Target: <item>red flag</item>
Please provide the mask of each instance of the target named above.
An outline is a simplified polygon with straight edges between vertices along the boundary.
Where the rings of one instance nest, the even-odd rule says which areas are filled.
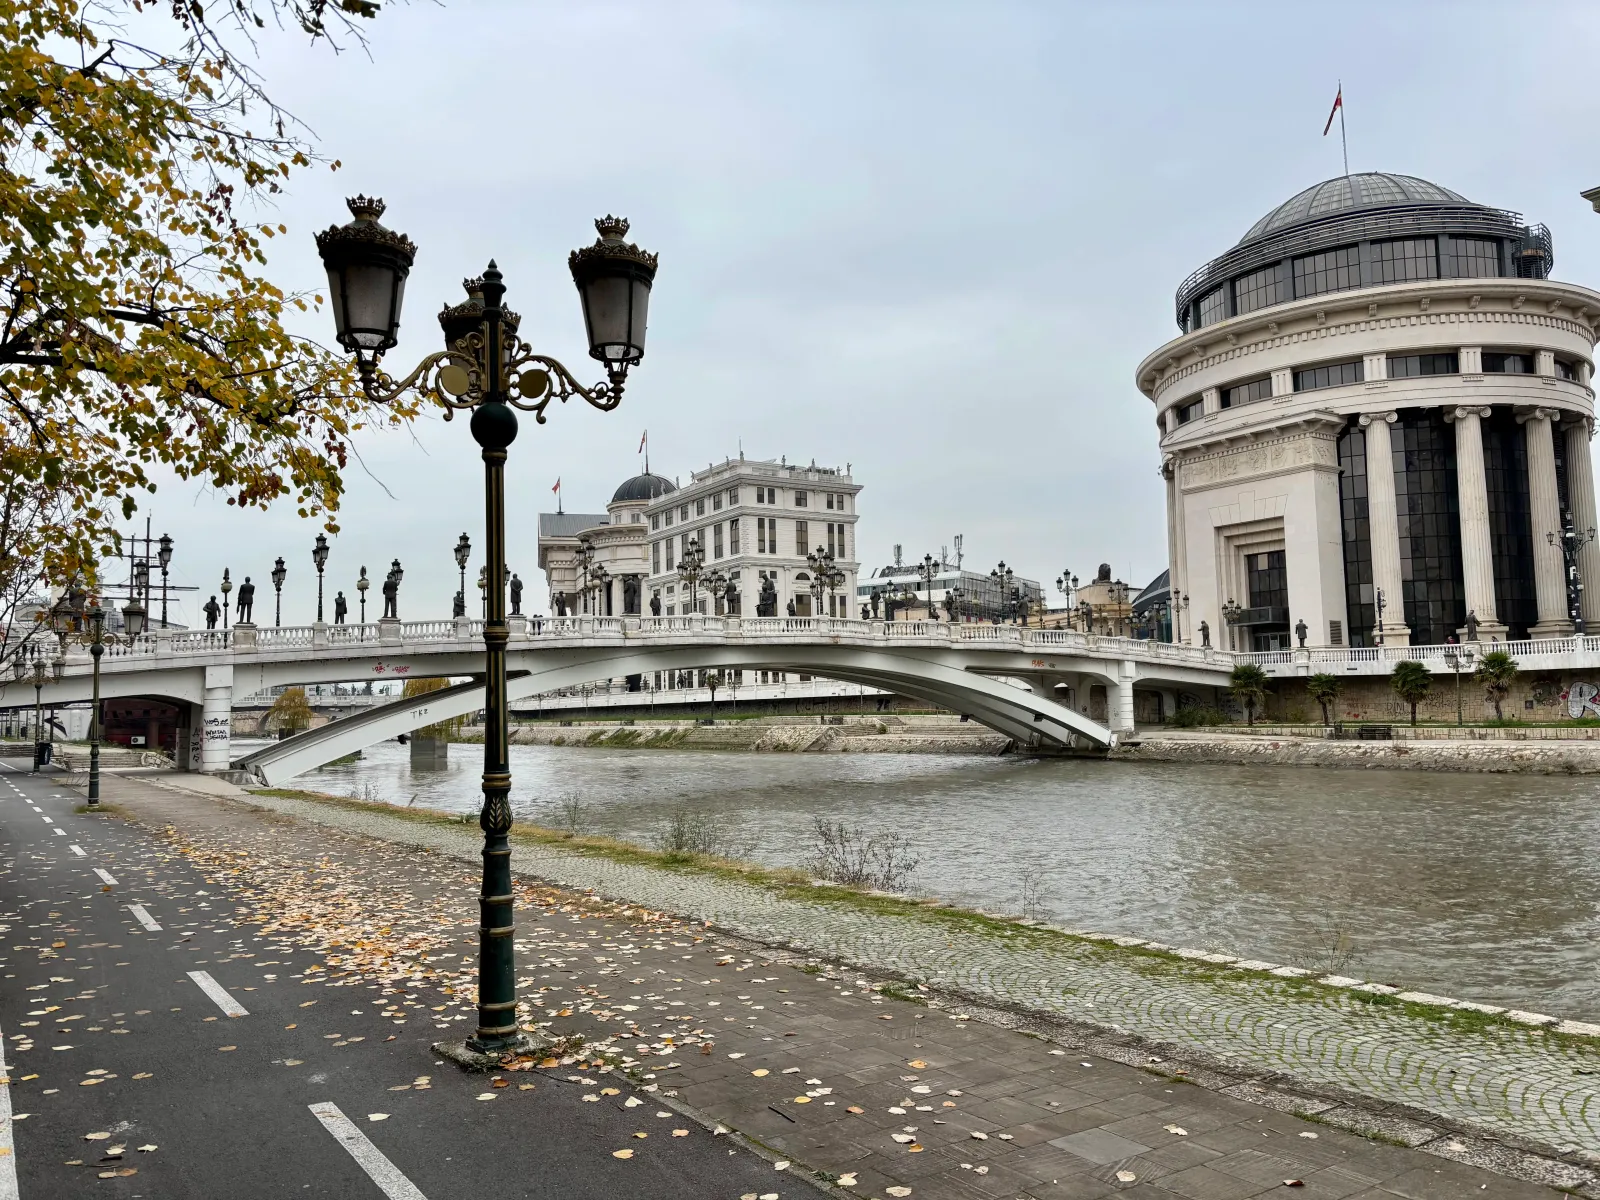
[[[644,450],[647,442],[648,433],[646,429],[642,435],[640,444],[637,453],[642,453]]]
[[[1325,126],[1323,136],[1326,136],[1331,128],[1332,121],[1342,107],[1342,84],[1337,94]]]
[[[561,486],[561,481],[559,477],[556,482],[552,489],[553,493],[559,493]]]

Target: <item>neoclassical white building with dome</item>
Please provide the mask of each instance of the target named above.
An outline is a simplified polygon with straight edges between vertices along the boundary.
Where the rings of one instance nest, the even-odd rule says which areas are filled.
[[[1245,650],[1288,649],[1302,622],[1307,646],[1437,644],[1474,634],[1481,642],[1570,634],[1568,563],[1560,535],[1597,525],[1590,447],[1594,413],[1592,378],[1600,293],[1550,278],[1554,251],[1546,228],[1413,176],[1364,172],[1318,183],[1269,211],[1232,248],[1195,271],[1176,292],[1178,336],[1143,359],[1135,383],[1155,407],[1167,496],[1170,574],[1179,641]],[[1591,540],[1573,555],[1572,579],[1583,581],[1583,617],[1591,621],[1600,602],[1600,549]]]

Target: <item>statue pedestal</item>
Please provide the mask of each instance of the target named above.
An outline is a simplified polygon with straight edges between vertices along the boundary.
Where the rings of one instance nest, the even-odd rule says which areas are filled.
[[[327,648],[329,644],[328,625],[320,621],[314,623],[312,627],[312,645],[313,649]]]
[[[232,642],[235,649],[252,651],[257,648],[257,625],[248,622],[234,625],[230,631],[232,635]]]
[[[379,618],[378,625],[379,641],[380,645],[398,646],[402,644],[401,623],[397,618]]]
[[[459,640],[468,640],[471,636],[471,621],[465,615],[453,618],[455,637]]]
[[[507,621],[509,636],[512,640],[525,640],[528,635],[528,620],[525,614],[509,614]]]

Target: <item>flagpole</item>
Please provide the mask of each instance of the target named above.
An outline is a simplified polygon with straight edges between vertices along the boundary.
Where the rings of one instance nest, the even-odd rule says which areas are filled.
[[[1344,109],[1342,102],[1342,78],[1338,84],[1338,95],[1340,100],[1339,111],[1341,130],[1341,142],[1345,176],[1349,177],[1348,153]]]

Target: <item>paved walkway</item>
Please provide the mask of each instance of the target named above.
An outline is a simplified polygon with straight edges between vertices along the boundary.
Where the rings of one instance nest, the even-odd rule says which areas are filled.
[[[949,915],[883,915],[711,876],[668,871],[518,843],[514,859],[522,881],[519,937],[525,997],[544,992],[535,1019],[611,1048],[668,1105],[687,1104],[865,1196],[1102,1196],[1117,1190],[1224,1200],[1262,1194],[1302,1178],[1311,1196],[1536,1196],[1551,1192],[1466,1165],[1475,1162],[1599,1196],[1588,1170],[1531,1158],[1508,1144],[1520,1138],[1590,1150],[1596,1146],[1590,1076],[1600,1058],[1578,1041],[1495,1023],[1451,1029],[1394,1005],[1365,1005],[1343,992],[1129,954],[1092,943],[1025,933],[1011,938]],[[470,997],[473,915],[478,837],[474,826],[418,824],[382,812],[259,795],[249,802],[316,825],[434,851],[378,853],[324,831],[308,837],[306,829],[125,780],[118,785],[131,807],[166,806],[183,830],[184,849],[281,933],[326,948],[327,970],[417,980]],[[1058,1026],[1054,1045],[965,1017],[935,998],[946,987],[1037,1012],[1113,1025],[1236,1069],[1220,1074]],[[1501,1131],[1500,1141],[1446,1132],[1442,1125],[1283,1090],[1273,1070]],[[899,1002],[869,976],[880,966],[928,984],[930,1006]],[[406,898],[423,881],[437,897],[457,896],[453,918]],[[601,1103],[610,1103],[598,1068],[574,1077]],[[712,935],[703,921],[769,945],[754,947]],[[1352,1136],[1350,1128],[1425,1148],[1425,1153]],[[815,966],[812,952],[868,970]],[[585,898],[530,877],[598,892]]]

